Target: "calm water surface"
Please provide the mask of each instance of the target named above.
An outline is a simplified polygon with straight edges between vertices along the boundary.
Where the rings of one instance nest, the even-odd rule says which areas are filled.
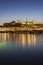
[[[10,33],[0,33],[0,46],[1,50],[3,48],[13,48],[11,47],[16,48],[20,48],[24,49],[25,48],[29,48],[34,47],[32,48],[40,47],[40,49],[43,45],[43,34],[22,34]]]
[[[22,61],[26,60],[24,61],[31,61],[35,62],[33,61],[37,62],[36,61],[40,62],[42,57],[43,60],[43,34],[23,34],[9,33],[0,33],[0,56],[1,60],[5,60],[5,58],[7,62],[9,58],[10,61],[15,60],[20,62],[20,60]],[[18,61],[18,59],[19,59],[19,60]]]

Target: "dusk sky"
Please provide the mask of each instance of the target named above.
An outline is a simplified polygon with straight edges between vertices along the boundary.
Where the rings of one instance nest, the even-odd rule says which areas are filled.
[[[26,15],[28,19],[29,20],[33,19],[38,20],[43,20],[43,0],[0,0],[0,23],[7,22],[14,20],[20,19],[25,20]]]

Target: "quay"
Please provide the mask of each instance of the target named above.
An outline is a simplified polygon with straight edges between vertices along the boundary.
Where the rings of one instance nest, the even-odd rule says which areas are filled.
[[[33,30],[35,31],[0,31],[0,33],[26,33],[29,34],[27,33],[34,34],[39,34],[43,33],[43,31],[37,31]]]
[[[32,22],[27,22],[27,20],[24,24],[24,22],[17,22],[17,24],[14,20],[13,22],[8,23],[4,23],[1,27],[0,25],[0,33],[32,33],[30,34],[35,33],[37,34],[38,33],[43,33],[43,24],[35,24]]]

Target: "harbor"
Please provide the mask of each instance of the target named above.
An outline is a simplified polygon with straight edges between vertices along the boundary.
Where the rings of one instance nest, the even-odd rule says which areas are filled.
[[[34,22],[28,22],[30,21],[26,22],[28,21],[24,22],[18,21],[17,22],[13,21],[9,23],[3,23],[3,25],[0,25],[0,33],[10,33],[8,32],[15,33],[43,33],[43,24],[39,23],[41,24],[37,23],[34,24]]]

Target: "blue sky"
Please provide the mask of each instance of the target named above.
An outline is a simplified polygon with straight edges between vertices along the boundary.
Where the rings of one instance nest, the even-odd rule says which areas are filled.
[[[7,22],[14,20],[20,19],[25,20],[26,15],[28,20],[34,19],[37,20],[43,20],[43,0],[0,0],[0,23]]]

